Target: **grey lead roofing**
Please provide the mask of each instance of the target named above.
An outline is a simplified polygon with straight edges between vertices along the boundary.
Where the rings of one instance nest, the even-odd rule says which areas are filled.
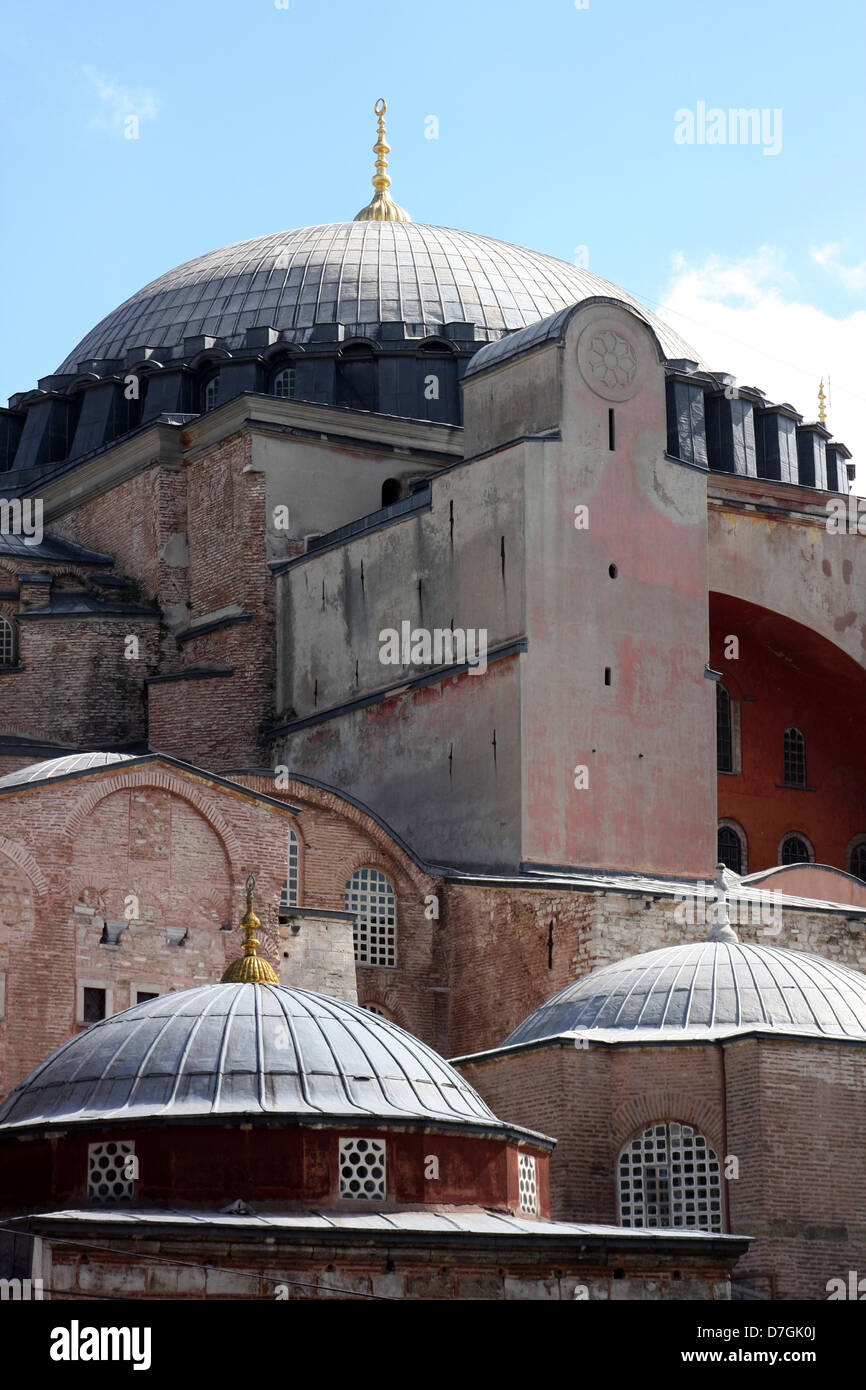
[[[805,953],[758,945],[707,941],[669,947],[624,959],[597,970],[562,989],[531,1013],[500,1045],[507,1047],[565,1034],[578,1034],[604,1041],[690,1041],[756,1031],[842,1040],[866,1040],[866,977],[852,969]]]
[[[506,1129],[467,1082],[435,1052],[396,1025],[355,1005],[300,989],[256,984],[218,984],[169,993],[96,1023],[59,1048],[10,1094],[0,1109],[0,1131],[49,1123],[84,1124],[107,1120],[155,1119],[181,1121],[198,1117],[263,1115],[362,1122],[381,1119],[467,1124],[489,1130]]]
[[[343,323],[349,334],[378,338],[382,323],[403,322],[420,337],[450,322],[473,322],[481,339],[494,340],[509,330],[520,329],[590,296],[614,297],[633,305],[652,324],[669,358],[695,358],[694,350],[633,297],[590,271],[549,255],[474,233],[416,223],[384,222],[337,222],[271,234],[225,247],[185,263],[148,284],[105,317],[70,353],[57,372],[66,374],[90,359],[120,359],[142,345],[162,350],[161,359],[182,355],[184,338],[210,335],[229,349],[242,346],[247,328],[272,327],[294,342],[308,341],[316,324]]]

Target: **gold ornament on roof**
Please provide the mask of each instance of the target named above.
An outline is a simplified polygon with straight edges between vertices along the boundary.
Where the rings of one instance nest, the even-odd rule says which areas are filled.
[[[244,952],[243,957],[233,962],[226,970],[221,979],[221,983],[257,983],[280,984],[279,977],[269,963],[257,955],[260,943],[254,934],[261,924],[252,907],[252,897],[256,879],[251,873],[246,880],[247,905],[245,914],[240,923],[240,927],[244,932],[243,948]]]
[[[818,395],[819,407],[819,420],[823,425],[826,420],[826,401],[823,377],[820,382]]]
[[[376,158],[376,172],[371,180],[376,191],[371,201],[355,215],[354,221],[395,221],[410,222],[411,218],[407,211],[395,203],[387,191],[392,181],[386,172],[388,162],[385,156],[391,151],[385,139],[385,123],[384,118],[387,107],[386,101],[381,97],[376,103],[374,109],[378,119],[378,132],[377,141],[373,148]]]

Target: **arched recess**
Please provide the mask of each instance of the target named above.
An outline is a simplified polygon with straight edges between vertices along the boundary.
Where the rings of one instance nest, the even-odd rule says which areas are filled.
[[[740,720],[741,769],[737,775],[717,775],[718,820],[738,822],[748,837],[750,873],[770,868],[778,864],[778,848],[784,834],[796,827],[813,844],[816,861],[845,871],[847,844],[862,827],[862,787],[866,781],[866,723],[861,716],[866,704],[866,670],[834,642],[775,611],[715,592],[710,595],[710,664],[730,690],[736,683]],[[805,785],[785,785],[784,730],[792,728],[803,731],[807,752]]]
[[[126,773],[116,774],[87,789],[68,816],[62,831],[71,846],[84,823],[101,801],[116,792],[148,787],[168,792],[193,806],[211,828],[219,840],[226,856],[232,881],[236,881],[242,865],[242,852],[240,843],[230,825],[207,798],[196,788],[185,782],[182,778],[167,771],[146,769],[133,769]]]
[[[12,861],[27,877],[38,895],[45,895],[48,890],[48,884],[36,860],[30,851],[24,846],[0,834],[0,852]]]

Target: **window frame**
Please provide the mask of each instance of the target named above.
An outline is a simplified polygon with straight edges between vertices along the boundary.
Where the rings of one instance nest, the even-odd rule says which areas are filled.
[[[853,877],[866,884],[866,832],[858,832],[850,839],[846,848],[846,871]],[[854,855],[862,849],[864,856],[863,874],[858,873],[853,864]]]
[[[675,1119],[658,1119],[632,1133],[621,1147],[617,1156],[615,1174],[618,1223],[628,1229],[701,1231],[711,1234],[725,1234],[727,1226],[726,1196],[721,1158],[709,1138],[694,1124]],[[641,1208],[641,1215],[646,1218],[648,1205],[646,1175],[651,1172],[666,1186],[656,1188],[655,1207],[666,1206],[671,1219],[668,1225],[634,1220],[636,1205]],[[697,1142],[692,1145],[692,1169],[698,1165],[698,1150],[705,1151],[707,1170],[702,1195],[697,1183],[698,1173],[692,1172],[693,1188],[686,1188],[688,1151],[682,1141],[689,1136]],[[676,1203],[681,1205],[680,1216],[688,1218],[687,1204],[691,1201],[697,1206],[701,1200],[706,1200],[709,1225],[699,1225],[700,1213],[695,1209],[696,1222],[674,1220]],[[681,1168],[681,1196],[675,1196],[673,1168],[678,1161]],[[660,1129],[664,1130],[664,1156],[660,1163],[658,1142]],[[718,1197],[717,1224],[713,1224],[714,1215],[709,1206]],[[640,1168],[635,1167],[636,1145],[640,1151]],[[635,1200],[637,1173],[639,1177],[640,1199]],[[679,1161],[674,1156],[673,1143],[678,1143]],[[673,1131],[675,1126],[680,1132],[678,1140]],[[626,1181],[628,1185],[627,1197],[624,1187]]]
[[[13,616],[0,610],[0,670],[7,670],[14,669],[18,664],[18,636],[17,625]],[[4,656],[4,649],[8,646],[8,660]]]
[[[92,1027],[97,1023],[111,1017],[114,1012],[113,1003],[113,986],[103,980],[97,981],[93,979],[79,979],[76,985],[76,1022],[78,1026]],[[105,996],[105,1011],[102,1019],[89,1022],[84,1018],[84,993],[85,989],[97,989],[103,991]]]
[[[778,847],[778,866],[783,867],[791,867],[797,864],[809,863],[813,865],[816,861],[814,847],[808,836],[798,830],[789,830],[781,837]],[[787,843],[795,839],[800,840],[805,846],[809,856],[806,860],[798,859],[786,864],[783,857],[784,849]]]
[[[353,940],[355,965],[379,969],[396,969],[398,964],[398,908],[396,887],[393,881],[383,868],[363,862],[353,870],[346,881],[344,893],[345,910],[353,914]],[[392,907],[392,921],[372,922],[366,917],[364,925],[368,930],[362,933],[362,924],[359,913],[351,900],[353,893],[356,898],[360,897],[360,885],[353,891],[353,883],[360,874],[375,876],[388,887],[379,889],[367,888],[366,896],[386,897],[389,893]],[[370,960],[372,944],[376,955],[390,955],[392,959],[380,960]],[[371,926],[378,928],[376,942],[371,944],[369,932]],[[361,957],[362,937],[365,941],[365,959]],[[384,951],[381,945],[384,926]],[[391,934],[390,941],[388,934],[390,928]],[[373,883],[372,877],[368,882]]]
[[[730,830],[738,839],[740,850],[740,868],[730,870],[742,877],[748,873],[748,838],[744,829],[734,818],[723,817],[717,822],[717,862],[724,862],[719,855],[718,836],[722,830]]]
[[[788,788],[802,789],[808,786],[807,740],[803,732],[798,726],[787,726],[783,734],[783,775],[782,786]],[[797,748],[797,761],[802,761],[802,780],[791,780],[788,775],[789,767],[789,735],[795,735],[799,741]]]

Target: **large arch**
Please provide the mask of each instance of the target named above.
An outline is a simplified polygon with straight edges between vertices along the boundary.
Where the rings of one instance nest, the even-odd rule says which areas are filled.
[[[847,846],[863,820],[862,786],[866,780],[866,668],[828,637],[774,610],[725,594],[710,594],[710,663],[738,692],[741,762],[737,773],[718,773],[718,819],[737,821],[749,840],[749,872],[773,868],[778,862],[778,845],[793,830],[805,835],[814,847],[816,861],[845,871]],[[806,786],[793,786],[786,783],[783,755],[784,731],[791,726],[801,729],[806,741]]]

